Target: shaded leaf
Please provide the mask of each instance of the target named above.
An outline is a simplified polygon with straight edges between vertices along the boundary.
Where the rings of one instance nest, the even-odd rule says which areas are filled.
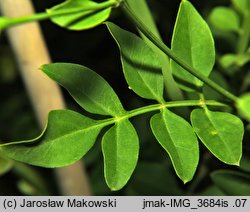
[[[31,195],[29,196],[34,195],[32,196],[36,195],[40,195],[39,194],[41,195],[35,186],[31,184],[31,183],[27,181],[22,179],[23,180],[19,180],[17,183],[18,190],[23,194],[26,195]]]
[[[219,189],[223,191],[226,195],[237,196],[249,196],[250,194],[250,175],[247,175],[239,172],[226,170],[220,170],[212,173],[211,176],[212,180]]]
[[[223,68],[223,72],[228,75],[231,76],[238,70],[237,63],[236,65],[237,59],[237,55],[233,54],[226,54],[224,55],[219,58],[219,62],[222,68]]]
[[[36,169],[36,168],[23,163],[15,162],[13,169],[13,173],[21,180],[19,181],[23,181],[24,185],[24,187],[19,187],[20,183],[18,186],[20,190],[27,195],[49,195],[50,193],[49,185],[46,182],[46,178],[45,180],[43,176],[39,171],[39,169]],[[33,190],[36,193],[30,194],[24,192],[27,191],[28,191],[29,188]],[[28,189],[26,191],[25,187]],[[20,189],[24,188],[24,190],[22,190]],[[25,185],[27,185],[27,187],[26,187]]]
[[[209,75],[212,70],[215,60],[215,53],[213,37],[207,24],[189,1],[182,1],[179,10],[177,18],[175,25],[172,41],[171,49],[180,59],[184,61],[188,64],[193,67],[205,76],[209,76]],[[187,91],[193,91],[190,88],[196,89],[202,86],[203,82],[186,71],[175,62],[171,59],[171,65],[172,71],[174,75],[179,82],[181,88]]]
[[[89,149],[93,146],[98,135],[100,131],[105,125],[103,122],[90,119],[75,112],[68,110],[59,110],[57,111],[53,111],[49,113],[48,124],[46,130],[42,136],[36,141],[30,142],[20,142],[16,144],[11,144],[3,146],[0,146],[0,153],[12,159],[34,165],[38,166],[47,167],[60,167],[65,166],[71,164],[80,159],[83,155],[87,153]]]
[[[2,157],[0,157],[0,176],[4,175],[6,173],[12,169],[13,165],[13,161],[7,159]]]
[[[238,100],[236,104],[239,112],[242,117],[249,121],[250,121],[250,93],[245,93],[247,94],[242,95]]]
[[[240,30],[240,19],[237,13],[233,10],[227,7],[217,7],[213,9],[209,17],[209,20],[212,26],[219,30],[226,31],[236,31]]]
[[[230,91],[230,88],[228,84],[223,75],[219,72],[213,71],[215,72],[212,72],[209,78],[218,84],[222,87],[229,91]],[[203,93],[205,97],[205,99],[222,100],[224,100],[224,97],[220,94],[211,88],[207,85],[204,85],[203,89]]]
[[[117,96],[109,84],[100,76],[96,73],[86,67],[80,65],[67,63],[54,63],[52,64],[48,64],[41,67],[41,70],[51,78],[66,88],[79,105],[89,112],[104,115],[118,116],[124,113],[124,110]]]
[[[248,14],[250,11],[250,1],[248,0],[232,0],[232,2],[235,7],[236,8],[243,14]]]
[[[157,114],[152,117],[150,122],[152,130],[154,134],[158,141],[161,145],[168,153],[173,164],[175,170],[179,178],[185,183],[191,180],[193,177],[197,167],[199,159],[199,148],[197,139],[193,130],[189,123],[185,120],[166,109],[163,109],[161,113]]]
[[[158,58],[153,50],[140,38],[133,34],[129,32],[124,30],[112,23],[107,23],[107,26],[110,32],[116,41],[120,49],[124,75],[125,75],[126,80],[130,87],[135,93],[144,98],[157,100],[161,102],[163,101],[163,78],[161,72],[161,64]]]
[[[246,154],[243,154],[241,161],[240,166],[239,168],[244,171],[247,172],[249,172],[250,174],[250,156]]]
[[[218,187],[213,185],[214,186],[211,186],[198,193],[198,196],[225,196],[225,192],[224,194]]]
[[[105,21],[109,16],[111,12],[111,6],[107,6],[107,2],[103,3],[98,3],[88,0],[68,0],[52,8],[47,10],[47,13],[52,16],[51,20],[56,24],[62,27],[65,27],[72,30],[83,30],[95,27]],[[60,15],[55,15],[58,14]]]
[[[132,124],[127,120],[121,120],[115,124],[112,128],[107,131],[103,138],[102,147],[104,159],[104,171],[105,177],[107,184],[111,190],[118,190],[122,188],[128,181],[132,174],[136,166],[138,158],[139,150],[139,146],[138,137],[136,132]]]
[[[243,124],[241,120],[237,117],[231,114],[223,112],[213,112],[208,110],[200,109],[194,109],[191,114],[191,121],[194,129],[196,133],[202,142],[210,151],[214,155],[220,160],[226,164],[235,165],[239,165],[240,160],[242,155],[242,142],[244,130]]]
[[[161,61],[161,66],[164,79],[164,84],[166,93],[168,97],[172,100],[181,100],[183,99],[183,95],[176,82],[174,81],[170,67],[170,61],[168,56],[164,53],[149,40],[144,34],[139,31],[140,35],[145,42],[152,48],[154,52],[158,55],[159,61]],[[149,7],[147,0],[142,0],[138,1],[132,0],[126,0],[130,7],[131,8],[140,20],[143,23],[147,26],[151,33],[152,33],[161,40],[162,40],[161,36],[157,28],[152,12]]]

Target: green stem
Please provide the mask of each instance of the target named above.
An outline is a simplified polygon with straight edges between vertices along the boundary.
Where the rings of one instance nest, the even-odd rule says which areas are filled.
[[[36,21],[40,21],[44,20],[58,16],[66,15],[70,15],[76,13],[84,12],[89,11],[92,13],[99,10],[105,9],[111,7],[117,7],[119,3],[117,0],[109,0],[109,1],[97,4],[98,5],[89,6],[86,8],[81,8],[83,7],[77,8],[66,9],[54,10],[47,13],[38,13],[30,16],[16,17],[13,18],[3,17],[0,19],[0,29],[5,29],[12,26],[31,22]]]
[[[204,102],[200,101],[201,100],[184,100],[182,101],[173,101],[160,104],[151,105],[142,107],[137,109],[131,110],[133,111],[128,111],[127,114],[121,117],[118,118],[122,119],[125,119],[130,118],[147,113],[159,110],[166,108],[186,107],[203,107]],[[205,103],[206,105],[223,107],[227,107],[228,106],[222,103],[212,100],[206,100]]]
[[[241,35],[238,42],[238,46],[236,47],[238,47],[237,52],[239,54],[243,54],[247,50],[250,38],[250,29],[249,25],[250,21],[250,11],[249,13],[244,15],[242,30]]]
[[[204,104],[211,106],[226,107],[228,107],[228,105],[212,100],[204,100],[205,102],[198,100],[184,100],[182,101],[174,101],[151,105],[138,108],[127,112],[121,116],[102,120],[97,124],[100,128],[100,126],[104,127],[119,122],[120,120],[127,119],[147,113],[155,111],[164,109],[164,108],[185,107],[189,106],[194,107],[203,107]],[[44,134],[46,130],[47,126],[46,125],[42,133],[36,138],[28,140],[12,142],[0,143],[0,149],[3,147],[13,145],[29,143],[34,142],[40,139]],[[96,124],[95,126],[92,127],[96,127]]]
[[[145,36],[149,39],[161,50],[178,64],[187,71],[205,83],[216,91],[234,102],[238,100],[238,98],[234,95],[223,88],[202,74],[194,68],[189,65],[183,61],[170,49],[160,40],[153,34],[147,28],[137,17],[132,11],[127,4],[125,0],[121,5],[122,6],[124,11],[128,17],[137,27]]]

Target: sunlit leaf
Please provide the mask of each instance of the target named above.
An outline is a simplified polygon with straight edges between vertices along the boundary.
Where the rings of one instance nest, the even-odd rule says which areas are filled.
[[[111,190],[119,190],[127,183],[133,172],[137,163],[139,151],[139,145],[137,133],[131,123],[127,120],[121,120],[115,124],[112,128],[107,131],[103,138],[102,147],[104,159],[104,169],[105,177],[107,184]]]
[[[131,89],[140,96],[144,98],[157,100],[161,102],[163,98],[163,78],[161,72],[161,64],[157,56],[153,50],[141,39],[135,35],[129,32],[124,30],[112,23],[107,23],[107,26],[110,32],[116,41],[120,49],[124,75]]]
[[[243,124],[241,120],[237,117],[231,114],[223,112],[213,112],[208,110],[200,109],[194,109],[191,114],[191,121],[194,129],[200,139],[205,146],[220,160],[225,163],[232,165],[239,165],[240,160],[242,155],[242,142],[244,130]]]
[[[111,7],[103,3],[99,3],[99,4],[90,0],[68,0],[52,8],[47,10],[47,13],[52,16],[51,20],[56,24],[62,27],[65,27],[72,30],[83,30],[91,28],[96,26],[100,24],[106,20],[109,16],[111,12]],[[55,14],[60,14],[58,15]]]
[[[215,60],[215,53],[213,37],[207,24],[196,10],[189,1],[182,1],[179,10],[176,22],[172,39],[172,43],[171,48],[174,53],[182,60],[188,64],[193,67],[205,76],[209,76],[209,75],[212,70]],[[192,89],[196,89],[202,86],[203,82],[189,73],[172,60],[171,61],[171,67],[174,75],[179,82],[179,85],[184,89],[188,91],[192,91]]]
[[[82,107],[89,112],[104,115],[108,115],[117,116],[123,114],[124,112],[123,108],[117,96],[111,87],[103,78],[93,71],[83,66],[75,64],[65,63],[53,63],[41,67],[41,70],[49,76],[49,77],[57,82],[67,89],[72,96],[78,103]]]
[[[237,13],[233,10],[227,7],[217,7],[213,9],[209,17],[209,20],[212,26],[219,30],[226,31],[235,31],[237,32],[240,28],[240,18]]]
[[[78,160],[85,155],[94,144],[97,137],[100,131],[105,125],[101,121],[97,121],[90,119],[75,112],[68,110],[59,110],[50,112],[48,120],[48,124],[45,133],[37,141],[29,142],[21,142],[17,144],[11,144],[0,147],[0,153],[12,159],[34,165],[38,166],[47,167],[59,167],[68,165]]]
[[[236,196],[249,196],[250,194],[250,175],[244,174],[239,172],[227,170],[218,170],[220,171],[216,171],[211,174],[211,177],[213,181],[216,185],[221,190],[227,195]]]
[[[178,116],[166,109],[163,109],[161,113],[154,115],[151,119],[151,127],[154,134],[161,146],[166,150],[169,155],[174,167],[176,172],[180,179],[185,183],[191,180],[193,177],[197,167],[199,159],[199,148],[197,139],[193,130],[189,123],[182,118]]]

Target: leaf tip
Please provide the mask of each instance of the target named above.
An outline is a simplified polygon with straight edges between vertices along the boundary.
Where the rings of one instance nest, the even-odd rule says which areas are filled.
[[[233,164],[231,165],[240,166],[240,162],[239,161]]]
[[[191,180],[186,179],[182,179],[184,185],[186,184]]]

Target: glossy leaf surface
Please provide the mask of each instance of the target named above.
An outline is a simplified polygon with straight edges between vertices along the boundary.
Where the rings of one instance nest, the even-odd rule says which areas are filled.
[[[212,70],[215,60],[215,53],[213,37],[207,24],[189,1],[182,1],[179,10],[176,22],[172,39],[171,49],[180,59],[184,61],[188,64],[193,67],[205,76],[209,76],[209,75]],[[180,87],[188,91],[192,91],[191,88],[195,89],[200,87],[204,84],[200,80],[192,75],[186,71],[175,62],[171,59],[171,65],[172,71],[174,75],[179,83]]]
[[[82,107],[89,112],[104,115],[118,116],[124,113],[123,108],[117,96],[109,84],[100,76],[96,73],[86,67],[80,65],[67,63],[53,63],[41,67],[41,70],[46,74],[52,79],[60,84],[67,89],[72,96],[78,103]]]
[[[52,16],[51,20],[56,24],[62,27],[65,27],[72,30],[83,30],[95,27],[105,21],[109,16],[111,12],[111,7],[105,6],[101,6],[101,4],[88,0],[68,0],[52,8],[47,10],[48,15],[49,14],[54,16]],[[53,15],[54,14],[58,14],[58,13],[62,15]]]
[[[128,181],[132,174],[136,166],[138,158],[139,150],[139,146],[138,137],[136,132],[132,124],[127,120],[121,120],[115,124],[112,128],[107,131],[103,138],[102,145],[103,154],[104,158],[104,169],[105,177],[107,184],[111,190],[118,190],[122,188]]]
[[[242,142],[244,130],[243,124],[241,120],[237,117],[231,114],[223,112],[213,112],[208,110],[200,109],[194,109],[191,114],[191,121],[194,129],[196,133],[204,145],[220,160],[225,163],[232,165],[239,165],[240,160],[242,155]]]
[[[107,23],[107,26],[110,32],[116,41],[120,49],[123,68],[123,71],[127,82],[132,90],[140,96],[144,98],[157,100],[161,102],[163,98],[163,78],[161,72],[161,64],[157,56],[153,50],[141,39],[135,35],[129,32],[124,30],[112,23]]]
[[[185,183],[191,180],[193,177],[197,167],[199,159],[199,148],[197,139],[193,130],[189,123],[185,120],[166,109],[162,109],[164,110],[160,113],[155,115],[151,118],[151,127],[154,134],[161,146],[166,150],[169,155],[174,167],[176,172],[180,179]]]
[[[48,119],[48,124],[45,133],[37,141],[29,142],[23,142],[18,144],[14,144],[0,147],[0,153],[3,154],[12,159],[34,165],[38,166],[47,167],[60,167],[68,165],[80,159],[83,155],[87,153],[89,149],[93,146],[98,135],[101,129],[105,126],[103,123],[90,119],[75,112],[68,110],[59,110],[50,112]]]

